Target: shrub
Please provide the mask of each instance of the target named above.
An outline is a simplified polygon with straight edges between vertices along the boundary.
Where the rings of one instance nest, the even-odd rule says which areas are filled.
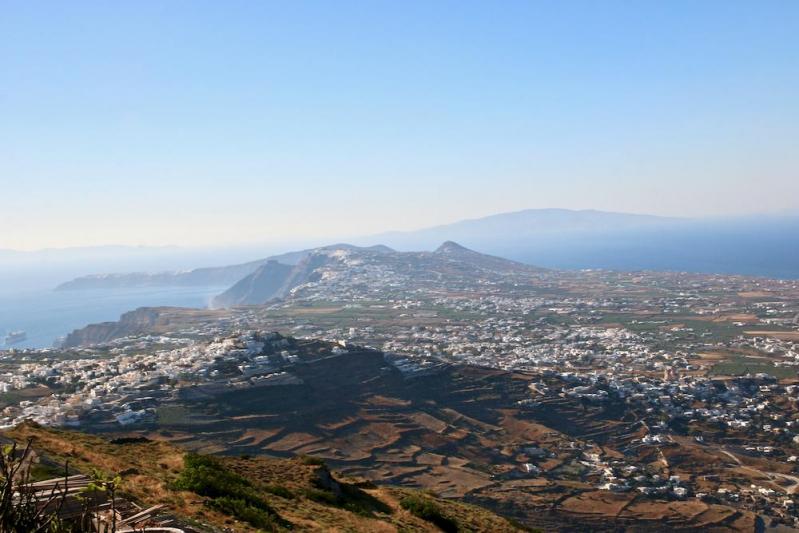
[[[41,496],[30,489],[36,456],[32,448],[32,440],[29,439],[25,448],[19,449],[16,443],[0,446],[0,530],[4,533],[26,533],[62,530],[65,526],[58,517],[56,510],[60,509],[66,499],[66,492],[54,490],[48,495]],[[65,485],[68,467],[65,465]],[[82,531],[80,527],[76,531]]]
[[[519,530],[528,532],[533,533],[543,533],[543,531],[539,529],[529,527],[512,517],[507,517],[506,520],[515,528]]]
[[[262,490],[266,492],[277,496],[286,499],[295,499],[295,496],[293,492],[287,488],[281,485],[271,484],[262,486]]]
[[[438,505],[433,500],[416,495],[407,495],[401,499],[400,505],[414,515],[437,526],[443,531],[447,533],[456,533],[460,530],[456,521],[443,515]]]
[[[328,505],[339,506],[341,503],[338,497],[333,492],[325,490],[313,488],[309,488],[304,491],[306,497],[311,500]]]
[[[214,457],[190,453],[184,457],[184,468],[174,484],[175,488],[192,492],[210,498],[208,505],[228,515],[248,523],[254,527],[269,530],[276,530],[283,522],[277,514],[261,497],[258,492],[247,479],[227,469],[220,460]]]
[[[175,487],[182,490],[188,490],[204,496],[213,498],[227,496],[235,497],[251,503],[257,503],[260,499],[256,492],[248,480],[224,467],[219,460],[213,457],[189,453],[184,458],[184,468],[175,483]]]
[[[325,466],[325,461],[322,459],[317,457],[306,455],[300,455],[299,458],[302,463],[306,465],[321,466]]]
[[[321,504],[333,506],[341,508],[364,517],[374,517],[376,512],[387,514],[392,514],[392,509],[382,501],[355,487],[341,483],[339,495],[332,491],[317,487],[305,489],[303,493],[306,498]]]
[[[226,496],[214,498],[209,504],[209,506],[218,510],[223,513],[248,523],[257,528],[272,531],[278,530],[282,524],[280,520],[274,512],[270,509],[266,510],[260,507],[253,505],[242,499]]]

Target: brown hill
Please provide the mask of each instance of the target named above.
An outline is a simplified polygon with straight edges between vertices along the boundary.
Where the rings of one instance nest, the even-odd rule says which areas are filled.
[[[322,461],[309,457],[297,457],[289,459],[237,457],[218,458],[185,454],[184,450],[164,442],[125,438],[113,440],[71,431],[62,431],[26,424],[3,433],[4,440],[30,441],[42,457],[42,470],[61,471],[56,466],[69,462],[73,471],[89,473],[96,469],[107,475],[119,474],[122,480],[119,494],[144,505],[165,504],[161,519],[171,519],[174,525],[187,531],[208,532],[227,531],[284,530],[305,531],[309,530],[381,532],[408,531],[481,531],[512,532],[521,530],[507,520],[476,506],[447,501],[413,490],[373,485],[366,481],[348,478],[330,471]],[[247,505],[230,504],[239,501]]]

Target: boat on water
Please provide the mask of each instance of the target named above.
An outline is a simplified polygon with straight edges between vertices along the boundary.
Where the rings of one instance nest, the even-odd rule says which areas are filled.
[[[13,331],[8,333],[5,337],[4,342],[6,346],[10,346],[24,341],[27,339],[27,335],[25,331]]]

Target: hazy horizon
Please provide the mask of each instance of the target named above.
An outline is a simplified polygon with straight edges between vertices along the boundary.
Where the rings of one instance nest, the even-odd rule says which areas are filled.
[[[160,3],[113,4],[90,2],[9,3],[0,19],[0,115],[0,184],[4,200],[0,218],[0,249],[24,249],[121,244],[200,246],[257,242],[316,240],[420,228],[519,209],[556,207],[676,216],[723,216],[796,209],[799,196],[799,97],[799,49],[795,37],[799,4],[784,2],[676,2],[660,5],[507,2],[500,6],[457,2],[384,4]]]
[[[107,242],[94,245],[54,246],[39,248],[0,248],[0,252],[19,254],[37,254],[66,251],[85,252],[153,250],[167,252],[193,250],[249,250],[260,247],[266,247],[273,253],[340,243],[357,242],[372,242],[380,237],[401,234],[412,234],[423,231],[441,228],[465,222],[479,221],[499,216],[531,212],[560,211],[579,213],[594,212],[603,214],[624,215],[661,218],[665,220],[705,223],[752,220],[799,216],[799,211],[791,209],[784,209],[772,212],[760,212],[718,215],[695,216],[655,215],[644,213],[605,211],[594,209],[574,209],[551,207],[547,208],[533,208],[471,216],[459,219],[445,221],[439,224],[398,228],[389,228],[385,230],[366,233],[354,233],[346,235],[333,234],[329,235],[311,235],[296,239],[277,238],[272,240],[264,239],[183,244],[177,243],[150,244],[144,243]]]

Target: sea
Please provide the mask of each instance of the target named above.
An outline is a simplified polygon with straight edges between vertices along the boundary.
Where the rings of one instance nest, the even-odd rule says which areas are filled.
[[[14,291],[6,289],[0,293],[0,350],[7,348],[51,348],[58,339],[77,329],[92,323],[115,321],[124,313],[140,307],[159,306],[173,306],[199,308],[207,307],[213,297],[224,291],[228,287],[153,287],[147,288],[104,289],[71,291],[37,290]],[[12,346],[3,346],[3,339],[8,332],[26,331],[27,339]]]

